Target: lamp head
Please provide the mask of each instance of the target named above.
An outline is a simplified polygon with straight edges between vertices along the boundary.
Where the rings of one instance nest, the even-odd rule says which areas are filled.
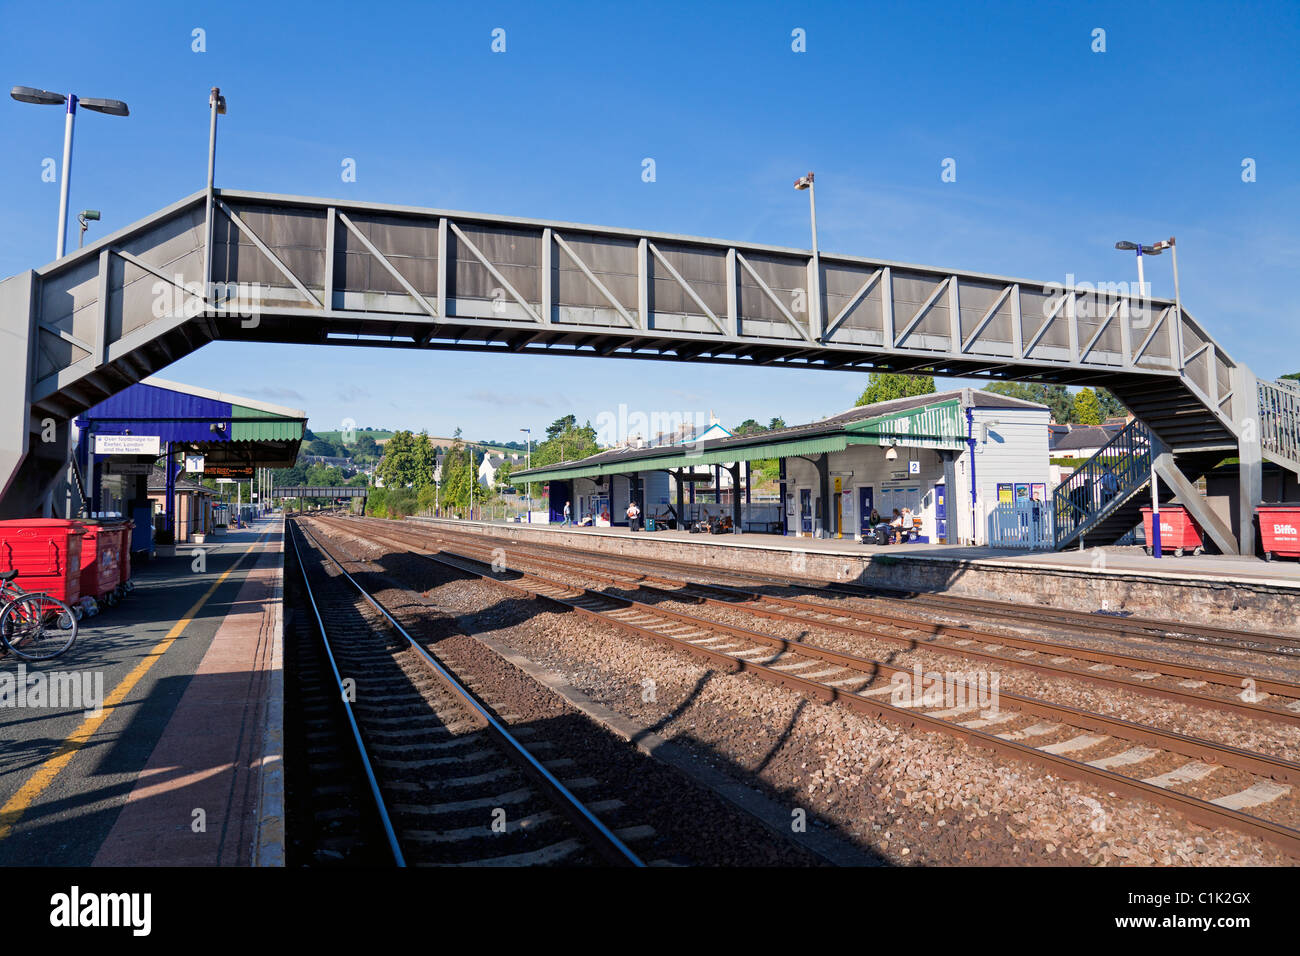
[[[130,111],[123,101],[112,99],[90,98],[80,98],[78,102],[81,107],[93,111],[116,116],[128,116]]]
[[[62,105],[66,103],[66,95],[41,89],[19,86],[14,86],[11,90],[10,96],[17,101],[38,105]]]
[[[809,173],[795,181],[794,186],[795,190],[806,190],[813,186],[814,178],[814,173],[810,171]]]

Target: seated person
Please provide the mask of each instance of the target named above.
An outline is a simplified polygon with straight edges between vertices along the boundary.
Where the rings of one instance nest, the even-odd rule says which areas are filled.
[[[583,526],[590,527],[593,523],[593,517],[590,513],[582,517],[577,523],[578,526]]]
[[[899,510],[895,508],[891,519],[888,524],[891,530],[891,543],[899,543],[903,530],[903,518]]]
[[[714,533],[730,533],[733,529],[733,525],[731,515],[724,515],[719,521]]]
[[[695,523],[694,530],[707,533],[711,531],[712,521],[709,510],[705,507],[699,520]]]
[[[915,534],[915,528],[914,515],[910,508],[905,507],[900,515],[901,521],[899,528],[899,542],[903,543],[911,539]]]

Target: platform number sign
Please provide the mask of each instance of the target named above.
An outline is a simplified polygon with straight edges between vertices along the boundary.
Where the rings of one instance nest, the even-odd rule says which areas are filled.
[[[908,475],[918,475],[920,472],[920,460],[910,460],[908,463]]]

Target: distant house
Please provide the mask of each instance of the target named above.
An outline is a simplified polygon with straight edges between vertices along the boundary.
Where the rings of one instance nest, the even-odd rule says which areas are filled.
[[[1049,426],[1049,453],[1051,458],[1070,458],[1084,460],[1093,456],[1115,436],[1122,428],[1124,423],[1120,421],[1117,425],[1110,424],[1098,426],[1089,425]],[[1069,428],[1063,434],[1054,430],[1063,427]]]
[[[497,476],[501,468],[508,461],[500,454],[486,454],[480,464],[478,471],[479,483],[488,488],[496,487]]]

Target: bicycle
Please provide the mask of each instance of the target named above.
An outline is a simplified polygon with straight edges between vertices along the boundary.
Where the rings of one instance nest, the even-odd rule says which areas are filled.
[[[65,603],[45,593],[27,592],[13,581],[19,574],[16,569],[0,573],[0,599],[5,602],[0,614],[0,644],[18,656],[28,660],[47,660],[62,654],[71,647],[78,633],[78,614]]]

